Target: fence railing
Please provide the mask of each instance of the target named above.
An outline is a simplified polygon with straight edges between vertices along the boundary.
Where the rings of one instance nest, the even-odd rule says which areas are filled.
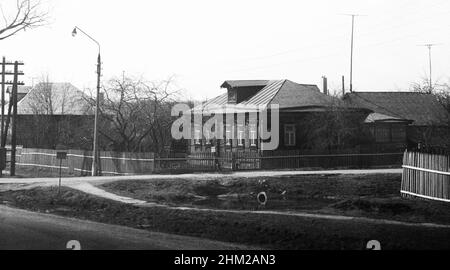
[[[206,172],[217,171],[258,170],[297,169],[329,169],[352,168],[397,167],[402,165],[403,153],[385,153],[363,154],[355,152],[312,154],[312,152],[299,151],[251,152],[223,152],[219,154],[207,152],[195,153],[190,155],[182,154],[157,157],[152,153],[132,153],[100,152],[100,168],[103,175],[123,175],[163,173]],[[57,151],[45,149],[24,149],[18,149],[16,159],[18,168],[25,168],[50,171],[55,173],[59,172],[60,161],[56,157]],[[69,150],[67,159],[62,162],[62,170],[64,175],[76,176],[90,175],[93,157],[91,151]]]
[[[155,170],[161,172],[171,170],[171,172],[182,171],[214,171],[218,170],[225,171],[250,170],[267,170],[290,169],[328,169],[351,168],[360,168],[401,167],[403,157],[403,153],[383,153],[363,154],[355,152],[312,154],[314,152],[294,151],[255,152],[245,151],[239,151],[237,152],[222,152],[219,154],[207,152],[198,152],[185,157],[171,158],[156,158]]]
[[[450,156],[445,154],[437,154],[406,151],[404,155],[403,166],[403,172],[401,192],[404,196],[411,196],[440,201],[450,202]]]
[[[302,151],[277,151],[264,153],[261,160],[261,167],[265,169],[286,169],[309,168],[321,168],[325,169],[336,168],[371,168],[391,166],[401,167],[402,161],[403,153],[360,153],[355,150],[353,151],[349,150],[341,152],[337,151],[333,153],[318,153]]]
[[[148,174],[154,172],[155,161],[153,153],[128,153],[106,152],[100,152],[100,167],[103,175],[116,175],[139,174]],[[38,168],[58,172],[60,167],[60,162],[56,157],[57,151],[45,149],[30,149],[24,148],[18,150],[16,157],[17,162],[16,166],[20,168]],[[93,156],[92,151],[70,150],[68,152],[67,159],[62,161],[61,168],[65,175],[91,175]]]

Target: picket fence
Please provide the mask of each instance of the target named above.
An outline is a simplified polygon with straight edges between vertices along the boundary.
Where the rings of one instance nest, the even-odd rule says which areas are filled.
[[[401,192],[404,197],[418,197],[426,199],[448,202],[450,202],[450,156],[446,154],[426,153],[411,151],[406,151],[404,155],[403,166],[403,172]]]
[[[61,169],[64,175],[75,175],[83,176],[91,174],[93,157],[92,151],[68,150],[67,159],[61,161],[57,159],[57,151],[45,149],[30,149],[25,148],[19,149],[16,157],[17,163],[16,165],[18,169],[23,168],[33,168],[43,170],[49,170],[54,172],[58,172],[61,164]],[[100,152],[100,167],[103,175],[125,175],[146,174],[153,173],[155,161],[153,153],[128,153],[106,152]]]

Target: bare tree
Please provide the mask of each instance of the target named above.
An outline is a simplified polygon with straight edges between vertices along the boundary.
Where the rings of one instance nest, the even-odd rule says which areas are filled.
[[[171,140],[170,127],[172,123],[171,110],[177,91],[173,89],[173,79],[157,82],[146,82],[142,80],[124,77],[120,79],[115,78],[109,81],[103,89],[103,98],[100,109],[101,117],[99,132],[109,143],[105,145],[103,141],[102,147],[110,150],[134,152],[143,151],[152,151],[158,153],[163,153],[165,146],[170,146]],[[91,97],[91,104],[94,104],[95,99]]]
[[[418,138],[424,146],[431,146],[450,147],[450,118],[449,116],[447,127],[443,127],[441,123],[430,122],[428,126],[420,127],[416,129],[417,136]],[[430,90],[429,83],[426,78],[422,78],[419,82],[412,83],[410,87],[411,91],[429,94],[433,95],[443,106],[447,111],[450,115],[450,83],[443,83],[437,82],[433,87],[430,94]]]
[[[302,147],[306,149],[313,149],[320,152],[329,152],[350,149],[366,144],[370,142],[370,138],[363,126],[364,119],[367,115],[365,111],[358,110],[336,98],[335,100],[331,100],[327,107],[321,112],[312,113],[306,114],[302,120],[302,130],[299,135],[304,143]]]
[[[48,20],[48,11],[43,11],[41,0],[15,0],[15,4],[8,5],[6,8],[12,11],[6,12],[4,9],[4,4],[0,2],[0,11],[2,16],[3,22],[3,26],[0,26],[0,40],[6,39],[16,34],[21,31],[26,31],[26,30],[42,26],[46,24]]]

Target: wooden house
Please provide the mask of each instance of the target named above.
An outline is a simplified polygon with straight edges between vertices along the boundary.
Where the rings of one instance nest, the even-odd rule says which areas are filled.
[[[288,80],[237,80],[223,82],[222,87],[227,92],[193,109],[194,114],[215,115],[223,116],[222,128],[227,135],[233,134],[233,139],[211,139],[204,133],[201,125],[193,126],[192,138],[189,142],[190,153],[211,152],[261,151],[262,134],[261,122],[252,123],[249,119],[249,115],[256,107],[270,109],[272,105],[277,105],[279,109],[278,130],[276,131],[279,138],[278,148],[271,150],[310,150],[325,151],[338,148],[351,148],[360,143],[354,137],[347,134],[357,134],[358,126],[371,112],[370,110],[347,105],[342,100],[328,95],[326,89],[322,93],[317,85],[301,84]],[[238,123],[235,117],[233,122],[226,122],[226,116],[228,112],[245,114],[245,123]],[[339,123],[344,125],[338,127]]]
[[[352,106],[356,106],[368,109],[374,111],[365,120],[365,124],[370,132],[378,149],[404,150],[406,146],[415,147],[420,145],[450,147],[450,134],[449,130],[450,118],[449,114],[434,95],[415,92],[353,92],[345,95],[344,101]]]

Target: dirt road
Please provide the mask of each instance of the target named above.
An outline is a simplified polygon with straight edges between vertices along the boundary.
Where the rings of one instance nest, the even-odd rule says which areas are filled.
[[[96,185],[110,182],[126,180],[140,180],[163,179],[186,179],[207,180],[211,180],[225,178],[244,178],[267,177],[295,176],[298,175],[323,175],[346,174],[398,174],[402,173],[402,169],[373,169],[371,170],[337,170],[315,171],[250,171],[236,172],[228,174],[210,173],[189,174],[173,175],[148,175],[126,176],[104,177],[83,177],[63,178],[62,184],[69,186],[73,184],[78,184],[88,182]],[[8,178],[0,178],[0,184],[30,184],[53,185],[57,185],[60,179],[56,178]]]

